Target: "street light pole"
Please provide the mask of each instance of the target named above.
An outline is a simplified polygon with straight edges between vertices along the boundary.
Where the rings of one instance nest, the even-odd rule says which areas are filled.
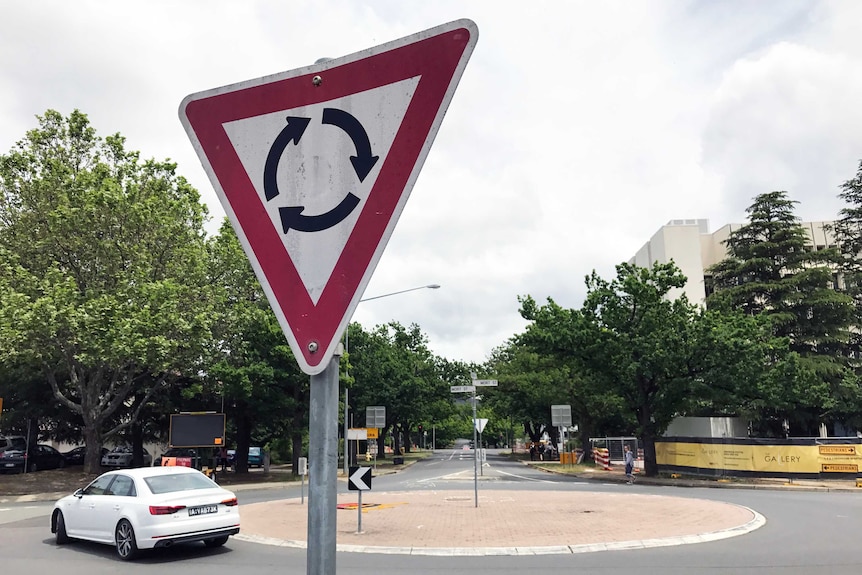
[[[344,423],[344,453],[343,470],[345,477],[349,475],[349,445],[348,441],[349,419],[349,390],[345,386]],[[427,284],[429,285],[419,286],[367,298],[360,299],[358,303],[374,300],[418,290],[425,289],[438,289],[442,286],[438,284]],[[346,353],[349,352],[348,342],[349,340],[348,336],[350,321],[348,321],[344,336],[344,349]],[[347,361],[345,364],[345,376],[347,376]]]

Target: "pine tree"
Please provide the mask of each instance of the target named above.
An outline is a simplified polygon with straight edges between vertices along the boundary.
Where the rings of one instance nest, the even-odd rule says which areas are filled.
[[[819,422],[836,418],[840,410],[846,371],[850,327],[854,322],[853,302],[847,294],[835,289],[834,275],[842,258],[836,248],[815,249],[794,212],[795,202],[787,198],[786,192],[777,191],[759,195],[748,209],[749,223],[732,232],[726,242],[728,257],[711,268],[714,291],[707,300],[708,308],[739,309],[750,315],[764,315],[769,319],[774,336],[788,339],[792,351],[799,355],[801,371],[795,381],[784,380],[785,393],[796,407],[784,413],[776,409],[772,414],[773,424],[787,418],[794,434],[815,435]]]

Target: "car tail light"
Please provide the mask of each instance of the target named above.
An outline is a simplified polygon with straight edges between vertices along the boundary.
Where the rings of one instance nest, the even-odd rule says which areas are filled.
[[[230,499],[228,499],[220,502],[226,506],[237,506],[238,502],[236,497]]]
[[[149,506],[149,511],[151,515],[169,515],[177,512],[187,507],[183,505],[178,506]]]

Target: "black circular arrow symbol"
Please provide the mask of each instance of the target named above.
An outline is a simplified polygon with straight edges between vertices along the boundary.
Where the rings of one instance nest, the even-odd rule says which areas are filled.
[[[349,158],[360,182],[364,181],[379,159],[378,155],[373,157],[369,138],[366,131],[360,122],[348,112],[334,108],[323,108],[322,124],[333,125],[342,129],[352,140],[357,153]],[[278,208],[285,235],[291,229],[307,232],[321,231],[337,225],[347,217],[359,203],[359,198],[351,193],[347,193],[340,203],[332,209],[322,214],[311,216],[302,215],[305,206],[295,206]],[[267,202],[279,195],[277,180],[277,170],[281,159],[289,143],[298,144],[311,119],[299,117],[287,117],[287,124],[281,131],[269,150],[264,169],[264,192]]]

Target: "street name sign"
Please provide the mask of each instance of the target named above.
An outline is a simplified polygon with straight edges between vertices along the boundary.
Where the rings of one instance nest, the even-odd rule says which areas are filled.
[[[460,386],[450,386],[450,393],[471,392],[475,392],[475,386],[471,385],[462,385]]]
[[[372,469],[369,467],[350,467],[349,469],[348,486],[349,490],[355,490],[362,491],[371,489],[372,477]]]
[[[482,379],[476,379],[472,381],[473,385],[478,387],[481,386],[498,386],[498,380]]]
[[[383,252],[409,196],[479,36],[477,28],[471,20],[458,20],[376,47],[314,65],[189,95],[182,101],[179,114],[186,131],[269,300],[301,369],[310,376],[321,373],[327,366]]]

